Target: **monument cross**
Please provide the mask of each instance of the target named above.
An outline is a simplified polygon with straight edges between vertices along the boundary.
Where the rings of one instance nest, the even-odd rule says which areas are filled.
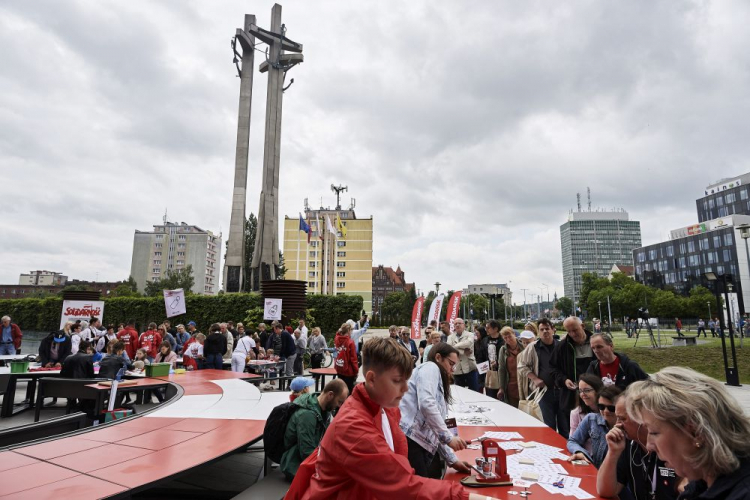
[[[244,29],[238,29],[232,41],[232,47],[234,54],[234,62],[237,66],[240,79],[240,92],[233,192],[229,234],[224,266],[223,279],[225,292],[239,292],[243,290],[245,274],[244,270],[245,262],[245,222],[249,142],[255,44],[255,37],[251,34],[247,34],[250,27],[255,25],[256,19],[254,15],[245,15],[244,24]],[[238,40],[242,49],[241,56],[237,51],[237,44]]]
[[[267,44],[269,48],[266,54],[266,61],[260,65],[261,73],[268,72],[266,115],[263,171],[254,254],[251,264],[251,281],[250,286],[252,290],[260,290],[260,281],[276,279],[276,266],[280,265],[279,256],[278,229],[279,219],[278,210],[281,125],[283,92],[286,73],[294,66],[303,61],[302,45],[285,37],[286,29],[281,22],[281,5],[275,4],[272,9],[270,30],[265,30],[252,24],[246,31]],[[294,54],[285,54],[284,51],[294,52]]]

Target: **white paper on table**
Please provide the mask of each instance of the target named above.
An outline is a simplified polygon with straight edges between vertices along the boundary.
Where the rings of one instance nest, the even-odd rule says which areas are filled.
[[[497,432],[489,431],[484,433],[481,437],[493,439],[499,439],[508,441],[514,439],[524,439],[518,432]]]

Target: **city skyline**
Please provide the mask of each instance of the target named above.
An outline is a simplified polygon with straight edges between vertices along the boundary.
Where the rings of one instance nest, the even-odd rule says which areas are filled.
[[[594,206],[625,208],[641,225],[643,246],[663,241],[672,229],[697,223],[691,203],[711,183],[748,172],[748,147],[738,132],[747,128],[747,72],[744,23],[749,7],[741,2],[678,5],[667,2],[646,3],[568,5],[555,8],[517,4],[389,3],[374,5],[284,1],[284,21],[292,38],[305,41],[306,62],[294,70],[295,83],[285,94],[279,213],[292,217],[302,210],[304,197],[333,205],[329,184],[347,184],[363,217],[374,217],[373,261],[402,266],[423,291],[439,280],[443,289],[461,289],[469,283],[508,282],[513,292],[545,283],[563,296],[559,230],[578,193],[591,186]],[[0,123],[6,133],[0,148],[0,182],[9,187],[3,207],[0,282],[12,283],[31,269],[53,269],[81,279],[122,280],[129,274],[133,230],[151,226],[168,209],[171,218],[228,234],[238,86],[228,41],[249,12],[265,27],[272,2],[199,4],[131,2],[126,5],[91,2],[50,3],[43,9],[13,0],[0,7],[4,48]],[[247,207],[254,212],[260,191],[265,87],[256,83],[251,129]],[[55,48],[27,56],[30,45]]]

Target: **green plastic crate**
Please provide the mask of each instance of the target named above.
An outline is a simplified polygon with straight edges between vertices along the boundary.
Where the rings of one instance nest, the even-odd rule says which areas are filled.
[[[145,370],[146,376],[149,377],[168,376],[171,367],[171,363],[153,363],[149,365],[146,365]]]
[[[30,361],[11,361],[10,366],[10,373],[24,373],[28,372]]]

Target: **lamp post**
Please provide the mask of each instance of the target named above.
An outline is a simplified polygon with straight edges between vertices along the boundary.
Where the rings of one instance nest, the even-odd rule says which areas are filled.
[[[737,360],[734,342],[734,334],[732,328],[731,314],[727,315],[728,322],[727,329],[729,333],[733,366],[730,367],[727,353],[725,337],[723,333],[725,330],[724,317],[721,313],[722,309],[720,301],[720,296],[719,283],[722,283],[725,303],[729,306],[729,299],[728,294],[732,291],[731,275],[724,274],[719,276],[712,272],[708,272],[703,275],[709,282],[713,282],[717,308],[720,313],[719,315],[720,327],[722,332],[721,339],[726,381],[727,385],[740,386],[737,365]]]
[[[599,313],[599,319],[601,322],[602,314],[601,305],[601,301],[598,301]]]
[[[707,301],[708,310],[708,314],[709,322],[712,318],[710,304],[710,303],[711,302]]]

